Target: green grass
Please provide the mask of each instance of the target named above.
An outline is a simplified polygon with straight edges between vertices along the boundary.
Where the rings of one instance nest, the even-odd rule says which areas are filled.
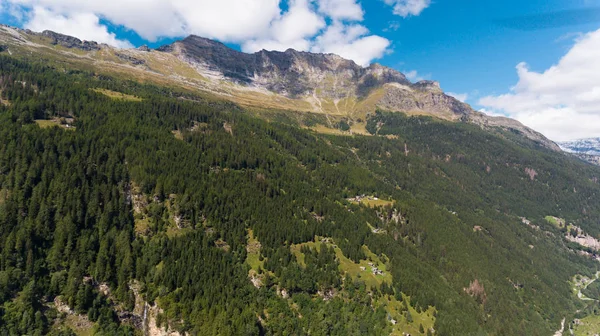
[[[390,316],[393,319],[397,322],[390,336],[402,336],[407,333],[411,335],[424,335],[419,332],[420,325],[422,325],[426,335],[427,330],[433,328],[435,323],[435,308],[431,307],[425,311],[418,313],[410,304],[410,298],[402,294],[403,301],[398,301],[395,297],[385,296],[378,300],[378,304],[383,305]],[[412,322],[407,321],[408,313],[409,312],[412,319]],[[408,305],[408,311],[405,309]],[[406,306],[403,302],[407,302]]]
[[[41,129],[42,128],[49,128],[57,126],[59,126],[60,125],[56,122],[52,120],[35,120],[35,121]]]
[[[70,330],[74,332],[78,336],[91,336],[95,334],[94,329],[95,325],[90,322],[86,316],[81,315],[77,314],[67,315],[51,328],[56,332]]]
[[[333,247],[340,265],[339,266],[340,272],[349,274],[353,280],[359,280],[365,283],[368,288],[372,290],[380,287],[383,282],[391,284],[393,279],[386,266],[388,259],[386,255],[378,256],[369,250],[368,246],[363,246],[363,250],[367,258],[356,263],[344,256],[343,252],[338,248],[332,240],[323,240],[327,246]],[[434,314],[435,308],[431,307],[425,311],[419,313],[410,304],[410,298],[402,294],[403,301],[398,301],[394,296],[384,296],[377,301],[377,304],[383,306],[393,320],[397,322],[393,329],[392,336],[401,336],[407,333],[414,335],[423,335],[419,333],[420,325],[423,325],[425,332],[434,326],[435,320]],[[295,255],[298,262],[301,266],[305,267],[304,254],[300,251],[303,246],[319,250],[321,245],[322,237],[317,237],[316,241],[291,246],[291,252]],[[384,275],[373,275],[372,270],[373,266],[377,268],[384,272]],[[407,301],[408,309],[412,318],[412,322],[407,321],[406,307],[404,301]],[[373,263],[372,267],[368,264]]]
[[[248,241],[246,249],[247,253],[246,263],[250,266],[251,270],[258,272],[259,270],[264,268],[264,259],[262,262],[260,259],[261,249],[261,245],[259,241],[255,238],[252,230],[248,228]]]
[[[187,228],[181,228],[181,229],[175,226],[170,226],[167,228],[166,235],[170,238],[174,238],[183,236],[193,232],[193,229]],[[229,247],[226,244],[222,246],[226,246]]]
[[[597,335],[600,331],[600,316],[596,315],[592,315],[580,320],[580,325],[575,325],[573,330],[575,336],[590,336]]]
[[[566,224],[566,222],[564,219],[555,217],[553,216],[546,216],[545,218],[547,222],[560,229],[561,229],[565,228]]]
[[[105,89],[93,89],[95,92],[103,94],[113,99],[120,100],[139,102],[143,101],[142,100],[141,98],[135,96],[122,93]]]
[[[356,204],[363,204],[367,206],[372,208],[379,207],[391,206],[395,203],[394,201],[379,199],[375,200],[373,196],[363,198],[360,202],[352,201],[351,202],[351,203]]]
[[[144,236],[148,234],[150,227],[150,223],[149,218],[140,215],[136,215],[134,221],[134,229],[137,235]]]
[[[347,136],[352,136],[352,133],[338,129],[334,128],[330,128],[326,126],[319,124],[309,128],[311,130],[317,133],[322,134],[330,135]]]
[[[172,130],[172,133],[176,139],[180,140],[184,140],[184,138],[182,132],[178,130],[174,130],[173,132]]]
[[[349,274],[353,279],[362,281],[366,284],[368,288],[379,288],[383,282],[390,284],[392,283],[392,277],[385,263],[387,257],[383,256],[381,258],[371,252],[367,246],[363,246],[364,252],[368,259],[362,260],[357,264],[345,256],[339,247],[330,241],[326,245],[334,248],[339,264],[339,270],[343,273]],[[313,249],[319,250],[321,245],[321,240],[317,237],[317,242],[312,242],[294,245],[291,246],[291,252],[296,256],[297,262],[305,268],[304,255],[301,251],[302,246],[307,246]],[[373,268],[377,268],[383,272],[383,275],[377,275],[373,274]],[[370,262],[373,266],[369,265]]]
[[[66,125],[62,125],[59,120],[55,119],[51,120],[47,120],[39,119],[34,121],[41,129],[56,127],[60,127],[66,130],[76,131],[75,130],[77,129],[74,127],[66,127]]]

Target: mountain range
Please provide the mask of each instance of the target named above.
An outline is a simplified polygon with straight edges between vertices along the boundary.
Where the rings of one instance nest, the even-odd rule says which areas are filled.
[[[593,138],[589,139],[584,139],[572,141],[562,142],[557,144],[566,152],[571,153],[580,158],[593,164],[600,165],[600,138]]]
[[[117,49],[104,44],[86,41],[49,31],[38,33],[7,26],[0,26],[0,41],[10,54],[11,49],[42,53],[46,58],[53,58],[58,62],[88,67],[92,64],[94,68],[116,74],[130,76],[159,83],[168,83],[230,99],[244,106],[321,113],[331,119],[342,119],[351,126],[350,132],[363,133],[367,118],[378,110],[406,113],[410,115],[430,115],[443,120],[475,124],[488,129],[503,129],[512,130],[553,150],[561,150],[556,144],[537,132],[512,119],[501,117],[493,117],[474,110],[468,105],[444,93],[438,82],[423,80],[412,84],[403,73],[375,63],[365,68],[334,54],[316,54],[291,50],[280,52],[262,50],[254,54],[247,54],[232,49],[219,42],[196,36],[190,36],[180,41],[152,50],[144,46],[137,49]]]
[[[141,335],[145,336],[218,335],[442,335],[590,335],[600,327],[600,169],[562,151],[553,141],[511,119],[490,117],[445,94],[435,81],[410,82],[401,72],[378,65],[363,67],[335,55],[293,51],[244,54],[215,41],[193,36],[156,49],[145,47],[125,50],[48,31],[39,33],[1,25],[0,30],[0,335]],[[592,153],[596,143],[561,144],[570,150]]]

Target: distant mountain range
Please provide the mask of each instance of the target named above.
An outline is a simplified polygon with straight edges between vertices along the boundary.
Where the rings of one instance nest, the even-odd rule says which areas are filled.
[[[589,139],[584,139],[572,141],[564,142],[560,142],[559,145],[564,151],[571,153],[592,155],[596,156],[600,156],[600,138],[593,138]]]
[[[584,160],[594,164],[600,165],[600,138],[592,138],[588,139],[583,139],[573,141],[561,142],[557,144],[566,152],[571,153],[575,155]]]
[[[516,132],[552,150],[560,151],[559,147],[541,134],[512,119],[500,117],[492,117],[476,111],[466,104],[444,93],[438,82],[432,81],[411,82],[399,71],[378,64],[362,67],[335,54],[319,54],[289,50],[281,52],[263,50],[253,54],[246,54],[230,48],[222,43],[193,35],[181,40],[154,50],[144,47],[124,50],[48,31],[40,33],[0,25],[0,47],[10,53],[40,55],[49,62],[111,73],[117,75],[146,80],[156,83],[182,86],[191,90],[205,92],[229,99],[243,106],[258,108],[266,108],[325,114],[333,127],[335,120],[341,120],[354,126],[350,132],[364,132],[367,118],[378,110],[401,112],[411,115],[428,115],[449,121],[475,124],[485,129],[495,130],[500,129]]]

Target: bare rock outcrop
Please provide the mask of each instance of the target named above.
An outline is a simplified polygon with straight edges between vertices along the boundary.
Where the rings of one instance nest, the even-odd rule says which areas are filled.
[[[78,49],[86,51],[90,51],[101,50],[100,46],[97,42],[89,41],[83,41],[77,38],[57,33],[52,31],[46,30],[40,35],[50,38],[52,42],[51,43],[55,45],[59,45],[71,49]]]

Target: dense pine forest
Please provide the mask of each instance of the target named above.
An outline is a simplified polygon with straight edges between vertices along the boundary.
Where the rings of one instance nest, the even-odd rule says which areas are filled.
[[[425,335],[550,335],[560,327],[561,319],[597,309],[596,303],[577,300],[569,283],[576,274],[592,277],[600,265],[580,252],[584,249],[564,240],[564,231],[545,221],[546,216],[558,216],[596,236],[600,235],[600,169],[544,148],[515,133],[485,131],[475,126],[381,111],[369,117],[368,136],[340,136],[320,134],[305,128],[320,117],[308,115],[303,119],[287,111],[250,111],[231,103],[177,89],[137,83],[90,72],[54,68],[0,54],[0,335],[74,335],[57,303],[70,307],[70,314],[87,317],[98,335],[139,335],[145,331],[123,315],[143,302],[161,307],[156,319],[160,326],[194,335],[401,335],[403,331]]]

